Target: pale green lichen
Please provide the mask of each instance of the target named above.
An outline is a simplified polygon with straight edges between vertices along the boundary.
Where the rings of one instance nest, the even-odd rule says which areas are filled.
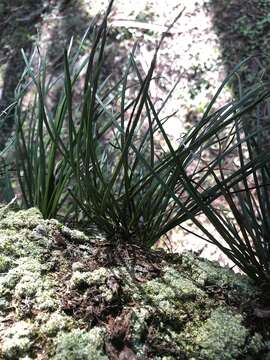
[[[251,281],[244,275],[238,273],[234,273],[231,269],[227,268],[223,268],[217,263],[209,261],[205,259],[200,259],[189,252],[187,252],[182,255],[182,267],[188,274],[198,285],[203,286],[217,286],[221,288],[226,288],[229,296],[234,297],[252,298],[257,296],[258,292]]]
[[[98,269],[91,272],[85,272],[75,271],[72,275],[70,282],[72,287],[79,287],[85,285],[91,286],[92,285],[100,284],[104,284],[108,277],[113,275],[111,274],[113,274],[112,270],[105,268],[102,267]]]
[[[15,205],[13,201],[11,203],[4,205],[5,204],[0,204],[0,221],[6,217],[10,212],[14,211],[16,206]]]
[[[39,310],[54,311],[58,309],[60,305],[60,301],[55,295],[55,290],[56,284],[54,287],[51,281],[48,283],[50,284],[47,289],[41,289],[37,294],[35,299],[36,305],[36,309]]]
[[[35,208],[30,208],[32,209],[25,210],[21,210],[17,212],[11,211],[6,211],[6,212],[2,210],[1,216],[0,227],[2,229],[14,229],[18,230],[22,228],[26,228],[31,229],[38,225],[41,222],[42,218],[41,213]]]
[[[211,360],[235,360],[244,348],[245,342],[249,332],[242,324],[243,319],[241,315],[237,314],[237,315],[232,314],[229,309],[218,309],[213,311],[211,315],[199,329],[196,337],[195,342],[200,349],[200,359]]]
[[[0,232],[1,241],[0,244],[0,249],[1,253],[6,255],[13,259],[20,257],[25,257],[29,256],[37,258],[42,259],[44,255],[48,252],[48,239],[40,239],[39,238],[37,242],[34,237],[34,232],[26,228],[19,231],[15,230],[11,232],[13,233],[5,232],[3,234],[3,228]]]
[[[72,271],[75,272],[83,272],[85,268],[85,265],[83,263],[79,262],[76,262],[72,264]]]
[[[34,339],[36,332],[32,324],[25,321],[21,321],[16,323],[10,328],[3,332],[3,340],[2,351],[5,358],[10,359],[18,359],[22,356],[27,354],[25,353],[28,352],[33,344]]]
[[[32,298],[35,296],[39,289],[43,287],[44,284],[42,279],[40,278],[40,274],[34,273],[28,274],[30,273],[25,273],[21,278],[17,285],[16,285],[14,293],[15,297],[17,297],[26,298],[24,297]]]
[[[64,314],[57,312],[53,312],[49,317],[47,321],[42,325],[40,329],[42,333],[43,333],[47,336],[54,336],[60,331],[66,330],[72,323],[71,319],[67,316]]]
[[[0,273],[4,273],[4,272],[8,271],[11,266],[11,261],[10,257],[4,255],[0,255]]]
[[[177,353],[182,352],[189,359],[233,359],[241,353],[248,359],[258,356],[259,352],[267,349],[267,342],[258,334],[252,337],[248,329],[244,328],[241,315],[234,314],[221,300],[222,308],[218,301],[209,297],[206,286],[221,289],[225,295],[247,300],[256,294],[256,290],[245,276],[235,275],[230,269],[223,269],[213,263],[198,259],[190,253],[178,258],[178,262],[174,262],[162,269],[161,275],[151,280],[137,282],[132,271],[125,267],[106,268],[102,267],[91,272],[84,269],[88,254],[92,254],[91,245],[95,239],[87,237],[81,232],[68,229],[55,220],[42,220],[39,212],[33,209],[17,212],[4,210],[0,207],[0,303],[1,319],[12,315],[15,324],[8,329],[0,324],[1,347],[5,344],[5,354],[0,352],[0,358],[29,359],[38,355],[36,349],[43,345],[46,358],[58,360],[67,359],[87,359],[104,360],[108,358],[104,353],[105,330],[97,327],[88,331],[80,329],[86,325],[63,313],[59,296],[58,274],[72,270],[71,278],[60,287],[73,288],[85,297],[89,288],[94,287],[97,301],[107,304],[120,302],[130,316],[128,339],[133,350],[142,359],[149,344],[145,342],[150,325],[154,335],[154,340],[161,344],[167,344],[167,351],[164,356],[152,355],[155,360],[170,360],[177,359]],[[63,235],[69,251],[69,245],[76,254],[76,258],[82,260],[73,263],[56,244],[55,237]],[[18,337],[14,333],[15,326],[19,326]],[[217,357],[221,348],[224,358]],[[105,240],[102,236],[96,242]],[[37,347],[32,347],[34,340]]]
[[[70,280],[70,284],[71,288],[78,288],[84,286],[89,286],[90,284],[90,279],[91,273],[89,272],[74,271]]]
[[[88,272],[74,271],[70,280],[70,284],[72,288],[79,288],[86,287],[95,286],[99,289],[100,297],[104,299],[107,302],[111,302],[114,296],[114,292],[113,289],[109,288],[107,284],[108,279],[113,276],[119,276],[119,271],[116,269],[109,269],[101,267],[101,268],[97,269],[92,272]]]
[[[104,355],[103,348],[104,344],[105,330],[100,328],[95,327],[88,332],[79,329],[75,329],[70,332],[60,332],[56,340],[56,352],[54,356],[53,355],[53,360],[61,360],[65,359],[72,360],[108,360],[108,356]]]
[[[181,275],[181,273],[170,267],[166,267],[164,270],[164,276],[147,282],[143,286],[145,294],[145,300],[150,303],[154,303],[167,316],[174,318],[178,318],[178,320],[185,321],[188,316],[190,316],[189,312],[194,313],[196,309],[194,306],[194,301],[199,302],[204,295],[203,291],[200,289],[190,280]],[[190,312],[188,308],[191,302]]]
[[[74,242],[79,243],[83,243],[89,241],[89,239],[83,232],[76,230],[72,229],[72,230],[65,226],[61,225],[60,227],[61,233],[69,238]]]
[[[9,306],[9,301],[3,297],[0,296],[0,314],[3,314],[5,311]]]
[[[0,293],[1,303],[0,310],[4,310],[7,306],[7,299],[12,296],[17,305],[16,312],[19,319],[24,318],[26,314],[26,310],[25,303],[31,304],[32,309],[52,311],[57,309],[60,304],[59,300],[55,297],[55,290],[56,284],[45,275],[41,275],[42,268],[41,264],[35,259],[30,258],[21,258],[17,260],[17,266],[11,269],[5,274],[0,277]]]
[[[143,337],[147,331],[148,326],[147,325],[147,321],[153,312],[153,310],[149,305],[148,307],[144,306],[146,307],[134,308],[132,311],[130,319],[132,326],[131,325],[132,342],[133,346],[136,351],[137,356],[143,356],[145,350],[145,346],[143,341]]]
[[[46,267],[42,264],[44,256],[48,251],[49,239],[48,239],[51,229],[47,227],[47,222],[41,219],[40,213],[35,209],[24,211],[5,213],[4,219],[0,221],[1,232],[4,232],[4,225],[9,229],[4,236],[0,236],[0,249],[2,252],[5,263],[9,265],[5,273],[0,274],[0,283],[1,311],[6,308],[6,299],[13,297],[17,305],[16,311],[18,318],[24,318],[25,314],[25,301],[37,310],[56,310],[59,305],[59,300],[56,299],[54,290],[55,284],[43,273],[49,269],[46,263]],[[20,229],[23,221],[24,227]],[[15,220],[18,215],[18,222]],[[12,228],[16,230],[10,230]]]
[[[32,286],[35,287],[35,281],[39,278],[40,274],[40,268],[41,270],[40,264],[37,260],[30,258],[19,258],[15,267],[11,269],[5,274],[0,277],[0,297],[6,289],[10,290],[14,289],[19,282],[23,278],[27,279],[28,286],[30,281],[32,278]],[[23,291],[23,282],[22,280],[22,287],[21,291]],[[28,290],[31,291],[31,289]]]
[[[193,281],[188,278],[184,276],[178,271],[171,267],[165,267],[164,272],[164,274],[162,280],[167,286],[175,291],[175,296],[178,298],[183,299],[187,299],[191,298],[192,299],[197,298],[204,295],[203,291],[198,288],[199,287],[195,285]]]

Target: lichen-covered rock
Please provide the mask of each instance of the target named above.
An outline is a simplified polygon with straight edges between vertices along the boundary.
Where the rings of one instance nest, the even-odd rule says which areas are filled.
[[[103,354],[103,347],[105,339],[105,333],[104,329],[98,328],[94,328],[87,332],[83,330],[76,329],[68,333],[60,332],[56,340],[56,355],[52,358],[55,360],[61,360],[65,359],[72,360],[108,360],[107,356]]]
[[[11,262],[9,257],[8,256],[0,255],[0,273],[6,272],[10,267],[11,266]]]
[[[245,276],[241,274],[232,272],[229,268],[223,268],[217,263],[206,260],[202,261],[191,254],[192,253],[187,252],[182,255],[182,269],[199,285],[204,287],[207,286],[208,288],[217,286],[218,287],[226,289],[228,296],[233,297],[249,298],[258,296],[258,292],[249,279]]]
[[[107,269],[103,267],[100,268],[91,272],[84,272],[76,271],[77,269],[74,272],[70,281],[71,281],[71,286],[79,287],[82,286],[87,285],[89,286],[97,284],[103,284],[110,275],[111,277],[112,271],[109,269]]]
[[[247,305],[259,296],[258,291],[247,278],[206,260],[201,260],[190,253],[171,258],[164,254],[157,257],[155,270],[150,271],[152,260],[147,263],[147,256],[141,260],[135,256],[127,266],[124,262],[113,262],[110,247],[106,254],[107,239],[94,233],[90,237],[77,230],[72,230],[55,220],[44,220],[36,209],[15,212],[2,205],[0,209],[0,359],[4,359],[105,360],[110,358],[129,359],[169,360],[184,359],[193,360],[270,359],[270,326],[265,323],[263,328],[256,325],[252,311],[246,311]],[[157,270],[162,261],[161,270]]]
[[[216,360],[214,359],[227,360],[236,359],[244,347],[248,335],[248,331],[243,324],[243,319],[241,315],[235,315],[225,308],[212,311],[210,316],[198,330],[198,334],[195,339],[195,342],[200,349],[200,358],[207,360]]]
[[[27,211],[21,210],[17,212],[11,211],[9,211],[8,207],[2,207],[0,210],[0,229],[4,229],[17,230],[24,228],[27,226],[28,229],[31,229],[39,225],[40,222],[42,218],[41,214],[36,208],[32,208]]]
[[[139,355],[143,356],[145,349],[145,345],[142,340],[144,336],[148,329],[147,326],[147,322],[150,317],[153,316],[153,311],[151,307],[152,306],[144,306],[146,307],[135,308],[132,310],[131,317],[131,321],[132,327],[131,325],[132,343],[137,355]]]
[[[40,328],[41,332],[47,336],[54,336],[60,331],[67,330],[71,327],[73,322],[72,321],[69,317],[62,313],[58,312],[54,312],[49,315],[47,319],[45,323],[41,317],[41,321],[44,322]]]
[[[11,327],[6,330],[3,335],[3,347],[2,345],[3,356],[8,359],[18,359],[22,356],[26,354],[30,350],[34,340],[35,332],[33,325],[29,322],[21,321],[16,323]]]
[[[155,305],[167,320],[172,320],[181,323],[185,323],[188,317],[195,317],[197,314],[197,307],[204,296],[204,292],[199,288],[190,280],[186,278],[179,272],[171,268],[168,267],[164,269],[164,276],[150,281],[149,281],[143,285],[147,303]],[[207,301],[206,296],[204,301]]]

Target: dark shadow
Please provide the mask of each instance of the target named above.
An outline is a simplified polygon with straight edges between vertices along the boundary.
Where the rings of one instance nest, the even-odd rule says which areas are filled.
[[[64,47],[69,39],[74,35],[80,38],[88,27],[90,19],[77,1],[62,0],[62,1],[51,0],[47,1],[41,0],[27,0],[23,2],[16,0],[12,1],[4,0],[0,5],[0,16],[1,20],[0,27],[0,73],[2,80],[2,84],[0,81],[0,113],[10,105],[14,99],[14,91],[18,83],[25,65],[21,52],[21,48],[26,52],[26,56],[30,54],[38,37],[38,34],[41,24],[49,40],[49,45],[47,51],[49,55],[49,63],[52,76],[57,76],[58,72],[63,70],[62,62],[63,60]],[[5,120],[1,127],[0,144],[0,150],[4,148],[6,142],[12,132],[13,124],[13,114],[11,113]]]
[[[54,9],[56,20],[52,17],[46,21],[47,27],[51,28],[50,41],[50,45],[46,51],[50,68],[50,74],[53,76],[63,73],[63,66],[64,48],[68,46],[71,38],[74,37],[73,46],[76,47],[90,23],[91,20],[79,2],[75,1],[65,0],[59,6]]]
[[[56,78],[64,73],[64,48],[69,46],[71,38],[73,38],[73,49],[76,51],[83,37],[89,26],[92,24],[93,20],[86,11],[85,7],[79,2],[81,1],[63,0],[57,11],[57,16],[60,20],[55,25],[52,31],[50,45],[46,52],[49,60],[49,72],[51,77],[56,79]],[[116,82],[122,75],[123,65],[128,49],[120,50],[120,41],[116,40],[118,29],[109,29],[108,43],[105,48],[104,53],[104,63],[102,67],[102,73],[101,78],[105,80],[110,74],[112,81]],[[57,104],[59,97],[64,89],[60,81],[58,90],[56,85],[52,94],[54,104]],[[86,38],[83,51],[84,54],[90,53],[91,45],[90,34]],[[97,17],[94,21],[98,27],[101,23],[101,19],[97,13]],[[103,13],[102,9],[99,10]]]
[[[221,45],[223,60],[228,73],[240,62],[250,56],[257,55],[252,60],[247,63],[247,67],[244,72],[243,79],[245,84],[251,85],[259,71],[269,70],[270,30],[270,15],[269,17],[270,6],[268,0],[250,0],[246,1],[232,0],[211,0],[205,6],[213,15],[214,28],[218,36]]]
[[[14,92],[23,72],[25,65],[21,51],[23,48],[28,58],[32,52],[41,30],[48,40],[48,44],[41,44],[41,46],[45,46],[49,55],[49,64],[51,76],[57,77],[59,71],[63,71],[63,59],[64,47],[69,39],[74,35],[80,38],[87,28],[90,20],[80,6],[79,1],[59,0],[25,0],[23,3],[19,0],[15,0],[11,2],[8,0],[3,0],[0,4],[0,114],[14,101]],[[13,131],[14,118],[12,111],[0,123],[0,151],[4,149]],[[9,187],[1,167],[0,178],[0,201],[10,201],[13,194],[8,191]],[[54,102],[57,102],[57,93],[54,97]]]
[[[47,9],[47,7],[43,5],[43,0],[29,0],[22,2],[18,0],[11,1],[5,0],[0,2],[0,16],[1,20],[0,27],[0,68],[2,83],[0,86],[0,114],[13,101],[14,95],[14,91],[24,68],[24,63],[21,51],[22,47],[28,55],[31,50],[33,41],[34,41],[36,33],[36,26],[40,20],[42,15]],[[4,146],[6,141],[11,133],[13,124],[12,113],[1,126],[0,145],[0,151]]]
[[[239,80],[241,80],[241,86],[245,93],[252,86],[256,85],[261,80],[270,81],[270,4],[268,0],[250,0],[246,1],[232,0],[210,0],[208,4],[208,10],[213,16],[214,28],[218,36],[221,47],[223,62],[226,68],[227,75],[234,69],[236,65],[251,56],[239,72],[239,79],[236,79],[232,90],[237,97],[239,90]],[[244,129],[247,134],[256,131],[260,126],[260,135],[257,140],[260,151],[269,152],[270,148],[269,113],[269,109],[266,102],[262,102],[253,110],[244,116]]]
[[[73,2],[69,1],[62,1],[26,0],[22,6],[19,0],[13,1],[11,6],[8,2],[0,4],[0,14],[3,19],[0,26],[1,35],[0,40],[0,67],[2,64],[3,80],[1,85],[0,110],[1,112],[14,100],[14,91],[25,66],[21,52],[22,48],[29,55],[37,39],[37,30],[44,16],[47,30],[51,39],[51,43],[48,50],[51,67],[55,72],[60,68],[64,46],[69,38],[75,34],[81,35],[87,27],[89,21],[79,5],[77,1]],[[0,140],[0,149],[2,149],[12,130],[13,121],[12,113],[3,125]],[[52,26],[52,22],[56,22],[56,26]]]

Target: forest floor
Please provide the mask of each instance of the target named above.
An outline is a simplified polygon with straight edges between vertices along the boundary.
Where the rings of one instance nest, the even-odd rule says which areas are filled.
[[[180,139],[182,134],[198,122],[206,107],[219,85],[234,66],[246,57],[254,54],[259,55],[249,62],[245,70],[244,78],[245,84],[251,84],[256,76],[262,76],[262,72],[269,70],[267,59],[270,47],[270,6],[268,0],[252,0],[241,2],[234,0],[184,0],[180,2],[176,0],[139,0],[135,2],[116,0],[110,17],[111,33],[111,43],[108,53],[106,72],[119,75],[126,58],[135,41],[138,41],[136,57],[145,72],[150,63],[156,43],[164,30],[164,24],[169,25],[178,13],[184,9],[182,16],[164,39],[160,52],[156,73],[158,77],[152,89],[156,102],[161,101],[180,77],[179,85],[172,95],[167,105],[168,113],[177,112],[166,125],[166,130],[176,141]],[[56,77],[63,61],[63,48],[69,38],[74,35],[76,44],[82,36],[91,20],[98,12],[106,7],[107,1],[100,0],[93,2],[89,0],[62,1],[52,0],[25,0],[23,6],[19,0],[3,0],[0,5],[0,110],[5,108],[12,101],[14,90],[24,68],[21,47],[30,55],[36,42],[48,52],[52,71]],[[231,263],[214,247],[181,230],[177,230],[169,234],[170,241],[167,245],[174,251],[180,251],[184,249],[191,249],[210,259],[218,260],[222,265]],[[0,150],[12,131],[12,121],[5,123],[1,130],[0,141]],[[220,96],[216,106],[222,105],[234,96],[234,87],[228,87]]]

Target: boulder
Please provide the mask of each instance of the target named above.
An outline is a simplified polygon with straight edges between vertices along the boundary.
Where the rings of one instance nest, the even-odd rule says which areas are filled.
[[[163,360],[184,359],[226,360],[241,359],[270,359],[270,329],[269,320],[256,317],[256,308],[260,292],[246,276],[238,274],[227,268],[222,268],[216,263],[201,259],[189,252],[178,255],[147,249],[133,240],[129,243],[110,240],[93,229],[87,229],[83,232],[70,229],[56,220],[44,220],[37,209],[15,211],[3,205],[0,209],[0,359],[66,359],[70,360],[143,359]]]

